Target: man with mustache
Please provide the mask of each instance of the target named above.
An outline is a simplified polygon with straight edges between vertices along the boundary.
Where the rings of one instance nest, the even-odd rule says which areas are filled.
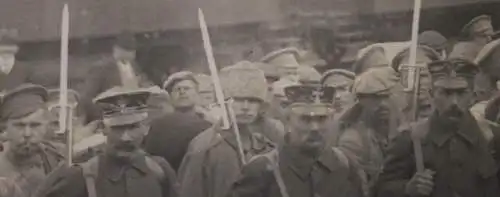
[[[4,150],[0,155],[0,177],[5,177],[17,183],[25,194],[30,195],[38,185],[42,183],[48,173],[54,170],[64,158],[63,154],[64,148],[62,145],[50,142],[46,139],[48,131],[49,113],[46,107],[47,95],[47,90],[43,87],[31,84],[24,84],[8,92],[3,98],[0,109],[0,116],[3,128],[4,136],[7,140],[3,145]]]
[[[355,103],[355,96],[351,93],[351,88],[354,82],[355,75],[353,72],[343,69],[333,69],[326,71],[323,75],[321,79],[321,84],[324,86],[334,87],[335,91],[334,99],[333,103],[336,116],[341,114]]]
[[[285,89],[287,96],[291,102],[287,109],[286,121],[287,129],[284,144],[270,152],[256,157],[243,167],[240,177],[232,186],[227,197],[294,197],[317,196],[358,197],[363,196],[360,179],[358,175],[357,170],[353,164],[340,149],[332,147],[328,140],[329,121],[333,121],[333,111],[332,99],[335,90],[331,87],[322,87],[318,85],[295,85]]]
[[[215,126],[204,131],[191,141],[188,151],[182,162],[179,172],[179,178],[181,186],[180,193],[180,197],[220,197],[224,196],[239,173],[243,164],[242,160],[248,161],[251,157],[268,151],[277,144],[282,141],[283,131],[283,126],[278,121],[268,118],[264,115],[266,111],[267,87],[264,73],[254,63],[246,62],[240,62],[235,65],[224,68],[220,71],[221,84],[227,99],[232,99],[232,102],[226,105],[234,111],[236,123],[238,127],[240,135],[238,140],[234,128],[224,129],[217,124]],[[244,155],[239,154],[241,149]],[[240,140],[241,144],[237,142]]]
[[[142,141],[149,131],[149,127],[146,121],[148,117],[146,101],[151,93],[147,90],[121,87],[115,87],[99,95],[93,101],[102,108],[102,120],[104,127],[103,133],[106,137],[106,143],[103,148],[103,152],[84,163],[80,163],[69,167],[63,167],[53,173],[38,190],[36,197],[61,197],[65,196],[80,197],[137,197],[141,196],[156,197],[177,197],[177,186],[175,172],[165,160],[159,157],[148,156],[141,148]]]
[[[412,196],[447,197],[489,197],[500,196],[498,165],[499,141],[498,136],[489,141],[481,131],[475,119],[469,110],[474,98],[473,86],[474,76],[477,72],[477,67],[472,63],[463,59],[451,59],[443,61],[436,61],[428,65],[432,80],[431,96],[435,109],[430,117],[417,122],[403,130],[387,150],[387,158],[384,164],[384,169],[379,178],[377,185],[377,196],[391,197]],[[416,159],[413,143],[418,142],[422,151],[424,170],[416,171]]]
[[[381,69],[374,68],[366,71],[357,77],[353,85],[352,91],[357,97],[357,103],[345,112],[338,120],[339,129],[337,145],[345,152],[347,156],[355,162],[362,171],[364,190],[368,194],[373,186],[381,170],[385,155],[385,149],[391,135],[396,133],[398,123],[396,106],[391,97],[391,88],[395,86],[396,81],[392,80],[384,74]]]

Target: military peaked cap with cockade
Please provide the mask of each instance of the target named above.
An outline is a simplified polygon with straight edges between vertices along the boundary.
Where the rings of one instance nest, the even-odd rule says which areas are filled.
[[[147,89],[133,89],[122,87],[115,87],[104,92],[99,95],[94,99],[94,103],[101,107],[102,110],[103,122],[105,125],[114,126],[124,125],[137,123],[145,120],[148,118],[147,101],[150,95],[151,95],[151,91]]]
[[[321,116],[328,115],[333,113],[333,102],[335,91],[334,87],[329,87],[318,85],[295,85],[284,88],[285,94],[290,105],[288,107],[291,113],[312,116]]]

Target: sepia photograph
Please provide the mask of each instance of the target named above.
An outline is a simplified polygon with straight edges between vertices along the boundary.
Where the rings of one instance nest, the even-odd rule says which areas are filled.
[[[0,197],[500,197],[500,29],[500,0],[0,0]]]

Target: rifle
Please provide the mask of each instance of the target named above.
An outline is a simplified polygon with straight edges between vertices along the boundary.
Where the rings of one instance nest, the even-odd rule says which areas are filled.
[[[416,121],[418,118],[418,101],[420,78],[421,65],[417,65],[416,61],[418,42],[419,23],[420,19],[421,5],[421,0],[414,0],[413,18],[412,29],[412,36],[410,52],[409,64],[408,83],[408,87],[410,91],[413,91],[412,100],[412,116],[410,121]],[[423,172],[425,169],[423,161],[423,156],[421,142],[420,137],[415,134],[417,132],[412,132],[412,138],[415,157],[416,166],[417,172]]]
[[[66,134],[67,142],[67,165],[72,165],[73,147],[73,133],[71,123],[72,125],[72,121],[70,117],[72,110],[68,110],[71,106],[68,106],[68,54],[69,36],[69,13],[68,6],[66,3],[62,11],[61,32],[61,47],[60,74],[60,98],[59,102],[60,110],[59,117],[60,133]]]
[[[198,10],[198,17],[200,25],[204,47],[205,53],[207,58],[212,80],[214,85],[217,103],[221,107],[222,115],[222,129],[228,129],[231,127],[230,122],[231,121],[234,133],[236,138],[238,151],[240,158],[242,164],[246,164],[245,156],[243,150],[240,134],[238,126],[237,127],[235,116],[231,106],[232,98],[229,102],[225,102],[223,93],[219,78],[214,56],[207,25],[205,19],[203,12],[200,7]],[[227,108],[225,104],[229,104]]]

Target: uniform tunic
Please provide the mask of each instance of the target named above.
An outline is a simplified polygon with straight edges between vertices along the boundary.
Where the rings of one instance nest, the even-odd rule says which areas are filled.
[[[62,145],[47,142],[42,144],[42,152],[31,159],[29,162],[21,164],[16,164],[12,163],[11,159],[7,157],[7,155],[5,151],[0,154],[0,177],[4,177],[10,180],[15,182],[25,194],[29,195],[33,193],[38,186],[42,183],[48,174],[58,167],[61,161],[65,159],[62,153]]]
[[[275,161],[265,157],[258,157],[243,167],[240,177],[233,185],[227,197],[283,197],[281,189],[285,190],[289,197],[328,197],[332,196],[341,197],[362,197],[361,183],[354,167],[341,159],[338,154],[331,149],[325,150],[319,158],[315,159],[304,157],[296,150],[290,147],[282,147],[276,155],[278,159]],[[278,181],[272,169],[277,165],[279,166],[278,173],[280,173],[282,178],[284,187],[280,188]]]
[[[156,163],[162,168],[164,176],[161,180],[155,173],[147,163],[144,155],[137,157],[127,164],[118,162],[105,155],[100,155],[97,165],[97,176],[95,180],[95,184],[97,197],[140,197],[144,196],[153,197],[173,197],[177,196],[175,172],[171,168],[166,161]],[[83,174],[82,167],[78,166],[73,166],[69,168],[62,168],[52,174],[44,185],[40,188],[36,197],[88,197],[87,188]]]
[[[212,127],[199,135],[191,142],[187,153],[183,161],[179,170],[179,178],[181,186],[180,193],[180,197],[221,197],[225,195],[233,182],[237,177],[241,169],[241,162],[237,147],[237,143],[232,130],[215,131]],[[247,159],[259,154],[267,152],[274,146],[273,141],[277,141],[280,139],[272,139],[265,133],[280,133],[282,130],[277,129],[275,125],[270,124],[262,127],[263,130],[256,131],[252,138],[251,146],[243,151]]]
[[[379,197],[398,197],[405,196],[405,186],[407,183],[416,172],[412,136],[421,136],[421,143],[425,168],[435,171],[434,180],[434,187],[430,197],[491,197],[500,196],[500,192],[498,178],[498,163],[491,154],[493,152],[499,153],[500,149],[496,146],[488,146],[498,144],[499,140],[497,136],[490,142],[494,144],[488,143],[482,134],[473,116],[467,113],[458,130],[450,131],[441,125],[435,113],[429,118],[418,122],[409,129],[407,129],[398,136],[388,150],[387,157],[383,171],[379,178],[377,189]]]

